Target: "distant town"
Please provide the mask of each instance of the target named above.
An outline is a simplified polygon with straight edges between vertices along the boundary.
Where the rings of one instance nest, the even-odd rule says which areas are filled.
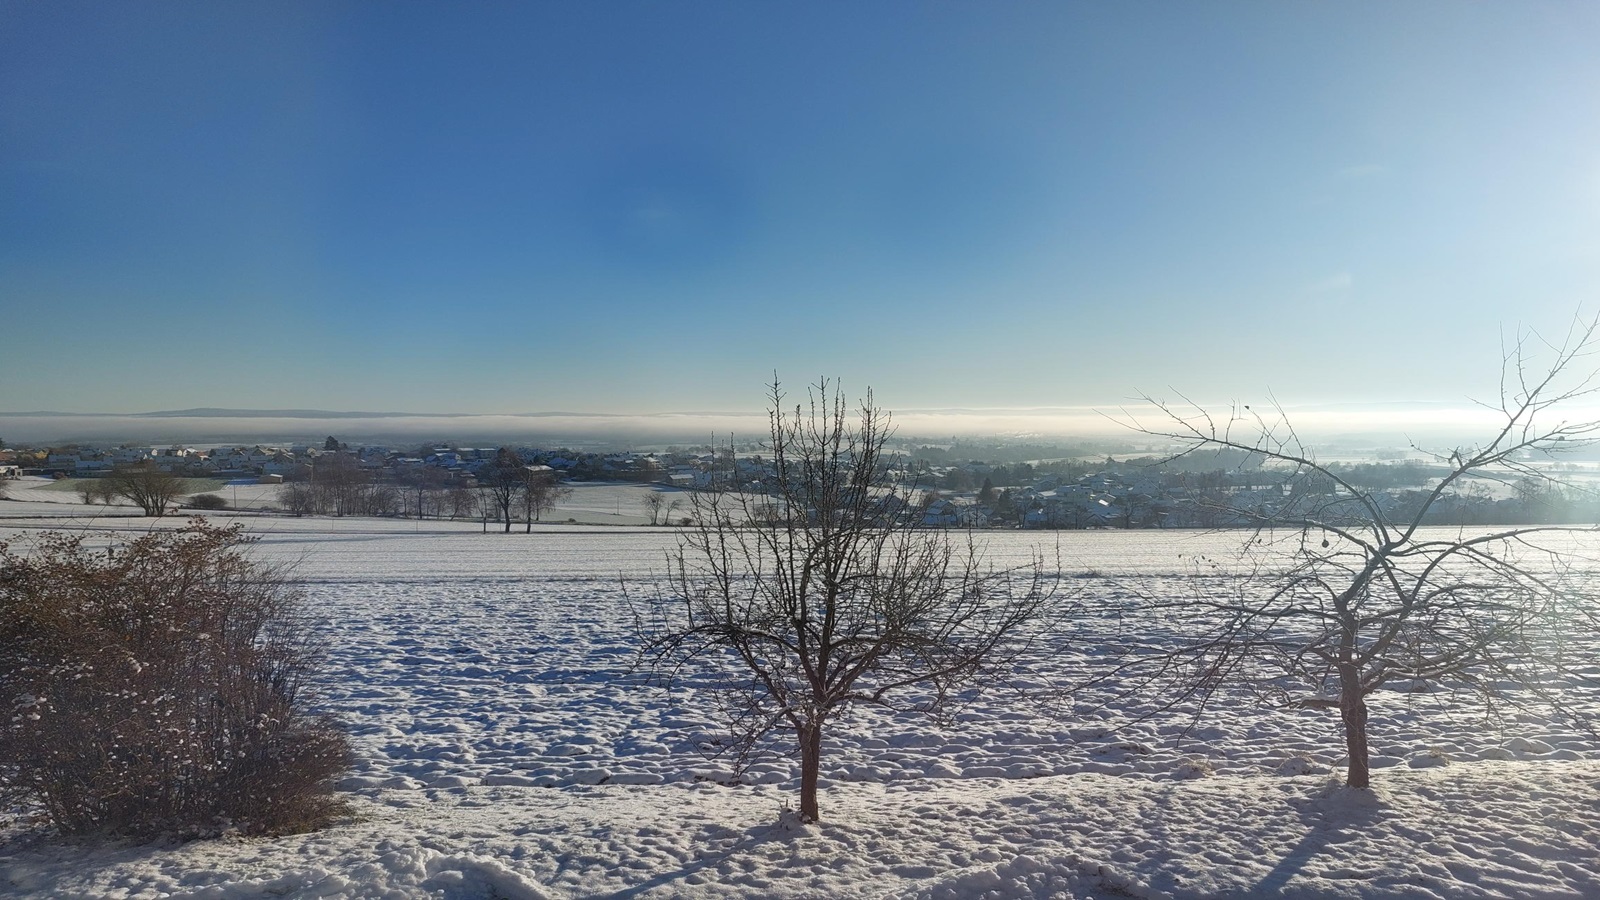
[[[273,503],[254,505],[253,510],[296,515],[355,515],[428,518],[513,518],[512,497],[505,493],[492,515],[483,496],[513,463],[524,494],[520,519],[534,520],[572,488],[599,483],[653,484],[660,491],[760,491],[771,467],[757,447],[675,447],[649,452],[585,452],[562,448],[422,446],[407,450],[375,445],[349,446],[331,435],[316,445],[191,447],[96,446],[0,447],[0,481],[32,476],[71,481],[84,502],[109,502],[109,489],[96,488],[114,473],[135,469],[164,473],[203,486],[178,505],[224,508],[228,502],[202,488],[227,483],[282,484]],[[962,448],[921,443],[900,448],[886,477],[901,488],[885,512],[935,528],[1119,529],[1239,527],[1258,523],[1309,492],[1333,497],[1352,488],[1369,493],[1389,517],[1408,520],[1443,470],[1417,459],[1329,465],[1345,486],[1242,460],[1213,459],[1180,465],[1157,456],[960,459]],[[1590,491],[1529,478],[1471,479],[1437,499],[1426,513],[1428,523],[1461,525],[1600,521],[1600,505]],[[690,523],[681,498],[650,505],[652,524]],[[1005,457],[1070,449],[1043,447],[989,451]]]

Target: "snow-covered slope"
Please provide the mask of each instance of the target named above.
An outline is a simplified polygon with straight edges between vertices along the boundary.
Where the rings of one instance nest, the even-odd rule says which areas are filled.
[[[1490,720],[1441,693],[1381,693],[1374,704],[1375,791],[1351,792],[1338,785],[1338,722],[1325,710],[1273,711],[1231,694],[1198,724],[1185,712],[1159,713],[1152,698],[1111,711],[1075,714],[1053,688],[1105,664],[1102,647],[1068,633],[1039,647],[1010,684],[972,699],[948,727],[910,716],[865,711],[838,725],[825,748],[822,825],[802,826],[786,813],[796,770],[787,758],[768,756],[742,772],[706,753],[719,734],[692,681],[669,694],[632,674],[632,618],[618,578],[645,592],[673,539],[660,533],[539,529],[532,535],[313,533],[308,526],[266,534],[261,553],[294,563],[332,644],[322,701],[349,725],[360,757],[344,786],[356,800],[356,819],[321,833],[276,839],[137,846],[61,842],[13,826],[0,849],[0,895],[122,897],[565,897],[573,896],[924,897],[1600,897],[1600,741],[1534,710]],[[1103,611],[1133,596],[1201,590],[1187,562],[1198,556],[1227,557],[1230,535],[1096,533],[1063,535],[1060,553],[1068,572],[1063,600]],[[992,539],[997,563],[1023,558],[1033,539],[1007,534]]]

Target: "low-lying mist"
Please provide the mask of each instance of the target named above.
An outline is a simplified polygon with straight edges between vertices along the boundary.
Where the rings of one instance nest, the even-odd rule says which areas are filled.
[[[510,444],[618,449],[760,440],[766,433],[766,412],[691,412],[621,415],[576,413],[520,414],[436,414],[216,409],[134,414],[0,413],[0,437],[9,445],[31,445],[148,443],[153,445],[288,444],[320,443],[330,434],[345,442],[392,445],[398,448],[428,444],[471,446]],[[1077,407],[903,410],[892,413],[899,438],[937,442],[978,438],[1118,446],[1127,451],[1163,445],[1128,426],[1131,420],[1156,430],[1172,423],[1149,405],[1131,404],[1120,407]],[[1435,449],[1468,446],[1488,438],[1505,420],[1493,410],[1437,404],[1409,403],[1378,406],[1303,406],[1284,410],[1302,440],[1324,452],[1404,450],[1414,445]],[[1231,408],[1225,403],[1207,408],[1219,424],[1225,423]],[[1242,407],[1240,415],[1255,415]]]

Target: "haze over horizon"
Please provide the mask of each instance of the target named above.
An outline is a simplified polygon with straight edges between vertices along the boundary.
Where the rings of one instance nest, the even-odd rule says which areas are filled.
[[[208,409],[127,414],[0,412],[0,436],[8,445],[115,444],[126,443],[213,445],[250,443],[319,444],[329,434],[349,443],[408,446],[421,443],[633,448],[759,440],[766,435],[767,419],[764,411],[685,411],[638,415],[559,412],[532,414],[407,413]],[[889,410],[896,438],[913,441],[1023,442],[1094,449],[1164,445],[1128,426],[1132,419],[1155,427],[1163,423],[1160,413],[1146,404],[1110,408],[1052,408],[969,410]],[[1494,415],[1485,409],[1446,404],[1396,403],[1384,408],[1329,405],[1284,408],[1298,433],[1324,452],[1372,456],[1419,447],[1437,451],[1468,446],[1494,430]],[[1600,409],[1588,408],[1582,414],[1600,420]],[[1584,458],[1600,455],[1599,449],[1574,454]],[[1248,408],[1234,406],[1238,416],[1252,415]],[[1208,411],[1228,416],[1229,406]]]
[[[961,5],[949,4],[430,4],[118,5],[0,1],[0,410],[118,414],[196,408],[369,410],[485,416],[555,410],[645,418],[687,410],[758,412],[774,371],[795,389],[823,373],[895,410],[957,410],[979,430],[1026,431],[1041,410],[1108,410],[1142,394],[1340,411],[1332,430],[1425,425],[1393,403],[1454,411],[1497,395],[1504,342],[1531,328],[1559,338],[1575,315],[1600,309],[1600,10],[1593,4],[1326,3]]]

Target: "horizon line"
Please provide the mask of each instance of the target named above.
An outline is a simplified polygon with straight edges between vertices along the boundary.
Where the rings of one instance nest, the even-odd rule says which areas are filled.
[[[668,410],[653,412],[608,412],[565,410],[514,412],[466,412],[339,410],[303,408],[260,408],[194,407],[185,409],[130,412],[42,410],[0,411],[0,417],[15,417],[242,418],[481,418],[486,417],[531,418],[577,417],[618,419],[705,416],[765,416],[769,409],[720,410]],[[1107,411],[1134,406],[1154,406],[1156,401],[1142,397],[1104,404],[1001,406],[945,406],[882,408],[890,414],[970,414],[977,415]],[[1374,401],[1329,401],[1292,404],[1259,404],[1262,409],[1279,408],[1286,410],[1329,410],[1467,407],[1481,409],[1483,405],[1464,399],[1459,401],[1428,400]],[[1181,408],[1212,409],[1227,406],[1250,407],[1234,401],[1199,403],[1183,401]]]

